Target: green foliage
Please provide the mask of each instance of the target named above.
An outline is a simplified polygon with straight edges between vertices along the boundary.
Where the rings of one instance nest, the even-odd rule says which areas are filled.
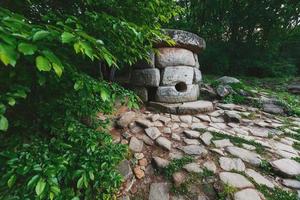
[[[273,174],[273,168],[270,163],[266,160],[262,160],[259,167],[263,173],[268,174]]]
[[[224,184],[222,190],[222,192],[219,192],[218,195],[218,199],[221,200],[226,200],[228,198],[233,198],[234,193],[237,192],[237,189],[227,184]]]
[[[297,200],[298,198],[296,193],[294,192],[287,191],[277,187],[273,189],[271,189],[264,185],[258,185],[256,188],[262,193],[267,200]]]
[[[183,157],[179,159],[175,159],[171,161],[169,165],[165,168],[164,168],[162,172],[165,177],[169,179],[171,179],[173,174],[174,173],[182,169],[183,166],[187,164],[192,162],[194,158],[186,156],[184,157]]]

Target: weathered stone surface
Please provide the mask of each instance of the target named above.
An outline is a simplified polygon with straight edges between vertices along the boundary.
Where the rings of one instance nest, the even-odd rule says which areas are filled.
[[[198,58],[198,54],[196,53],[194,53],[195,62],[195,66],[198,70],[200,68],[199,59]]]
[[[263,104],[263,111],[268,112],[266,113],[277,114],[283,114],[284,112],[283,108],[280,106],[275,104],[269,103],[271,104]]]
[[[253,179],[256,183],[261,185],[265,185],[270,188],[274,188],[274,184],[266,178],[259,173],[255,171],[252,169],[247,168],[245,172],[247,175],[248,176],[252,178],[253,178]]]
[[[136,166],[136,168],[135,166],[133,170],[135,175],[138,179],[142,179],[145,175],[145,172],[142,170],[140,166]]]
[[[170,66],[190,66],[194,67],[196,63],[195,62],[194,56],[192,51],[186,49],[178,48],[158,48],[158,52],[156,55],[156,67],[160,68],[164,68]]]
[[[132,90],[136,93],[143,102],[147,102],[148,100],[148,93],[147,88],[143,87],[134,87]]]
[[[167,34],[176,42],[175,47],[178,47],[188,49],[196,53],[198,53],[205,49],[206,45],[205,40],[195,34],[185,31],[181,30],[169,29],[164,29],[165,33]],[[157,47],[166,47],[170,46],[170,45],[164,42],[161,42],[155,45]]]
[[[247,179],[243,176],[239,174],[235,173],[227,172],[221,172],[219,175],[220,178],[222,182],[236,188],[241,188],[254,187],[252,183]]]
[[[154,140],[160,136],[161,134],[161,133],[157,127],[151,127],[146,129],[145,130],[146,134],[153,140]]]
[[[195,116],[200,119],[202,121],[207,122],[211,122],[211,120],[209,116],[208,115],[200,114]]]
[[[193,139],[183,138],[183,140],[186,144],[191,145],[199,145],[200,143],[197,139]]]
[[[245,149],[233,146],[229,146],[225,149],[231,154],[242,159],[244,161],[257,166],[260,165],[261,161],[261,160],[259,155],[255,153]]]
[[[132,66],[137,69],[153,68],[155,67],[155,53],[152,51],[148,53],[148,59],[146,60],[139,60]]]
[[[170,66],[172,67],[167,67],[162,70],[161,78],[161,82],[160,85],[165,86],[170,86],[175,85],[179,82],[183,82],[188,85],[192,84],[193,82],[194,73],[194,69],[193,67],[181,66]]]
[[[241,119],[241,116],[235,111],[227,111],[224,113],[224,117],[227,122],[230,122],[239,123]]]
[[[199,138],[200,137],[200,133],[198,131],[188,130],[184,130],[185,135],[189,138]]]
[[[180,148],[184,153],[191,155],[203,155],[203,156],[207,154],[208,152],[203,146],[199,145],[187,145],[189,146],[184,146]]]
[[[200,173],[203,171],[200,166],[199,164],[195,163],[190,163],[185,165],[184,164],[183,169],[185,169],[187,172]]]
[[[134,122],[134,120],[136,116],[135,112],[132,111],[128,111],[130,112],[123,113],[117,121],[118,122],[116,122],[118,126],[124,128],[128,126],[128,124],[130,124],[133,120]]]
[[[162,137],[160,137],[156,139],[157,144],[167,150],[171,150],[171,148],[172,142],[167,139],[168,138]]]
[[[276,160],[269,163],[273,166],[274,170],[278,171],[282,174],[284,174],[288,176],[295,176],[300,175],[300,165],[297,161],[289,159],[278,159],[280,160]]]
[[[204,143],[207,145],[210,145],[211,144],[211,140],[213,137],[213,136],[210,132],[206,132],[200,136],[200,138],[203,142]]]
[[[169,188],[167,183],[152,183],[150,187],[149,198],[149,200],[169,200]]]
[[[245,165],[241,159],[239,158],[234,158],[220,157],[219,161],[220,165],[220,166],[223,170],[230,171],[234,170],[237,171],[245,171]]]
[[[291,179],[283,179],[282,182],[283,185],[290,188],[295,189],[300,189],[300,181]]]
[[[175,186],[179,186],[186,181],[187,176],[185,175],[187,174],[182,171],[177,171],[179,172],[176,172],[172,174],[173,181]]]
[[[124,178],[125,180],[131,178],[133,174],[130,166],[130,162],[128,160],[124,160],[122,161],[121,161],[119,165],[118,164],[117,168],[120,173]]]
[[[175,114],[177,114],[178,107],[183,104],[181,103],[174,103],[174,104],[158,102],[151,102],[153,101],[149,102],[149,107],[152,109],[157,110],[161,112]]]
[[[214,145],[218,148],[223,148],[229,146],[233,146],[233,145],[230,141],[229,139],[223,139],[221,140],[216,140],[212,141]]]
[[[212,171],[212,172],[216,173],[217,169],[217,167],[213,161],[205,161],[207,162],[203,163],[203,167],[207,169],[208,170]]]
[[[164,168],[168,166],[170,162],[169,161],[162,158],[155,156],[157,157],[153,157],[153,160],[155,164],[158,168]]]
[[[288,86],[288,90],[290,93],[299,94],[300,94],[300,83],[293,83],[289,85]]]
[[[138,139],[135,137],[131,137],[131,139],[129,145],[129,149],[133,151],[134,152],[141,152],[143,148],[143,141]]]
[[[189,102],[184,103],[178,107],[178,114],[195,114],[207,112],[212,111],[214,108],[212,102],[208,101],[200,100],[199,101]]]
[[[188,115],[183,115],[179,116],[180,121],[187,124],[191,124],[192,122],[192,116]]]
[[[226,85],[218,85],[216,89],[216,93],[221,97],[225,97],[230,94],[231,90],[231,87]]]
[[[154,143],[152,139],[146,135],[144,134],[142,137],[143,142],[147,145],[151,146],[155,144]]]
[[[187,85],[187,87],[185,91],[179,91],[174,87],[176,86],[162,86],[158,87],[157,92],[155,97],[156,101],[160,102],[171,103],[178,103],[182,102],[193,101],[197,100],[197,99],[199,95],[199,86],[197,85]]]
[[[194,72],[193,83],[195,84],[199,84],[202,80],[202,74],[200,70],[196,68],[194,68]]]
[[[153,126],[153,122],[152,124],[149,120],[143,119],[139,119],[135,121],[137,124],[144,128],[148,128]]]
[[[257,190],[249,188],[248,188],[246,189],[245,189],[235,193],[234,196],[234,200],[260,200],[265,199],[260,197],[262,196]]]
[[[150,68],[152,69],[147,69],[133,70],[132,72],[131,79],[130,83],[136,86],[149,86],[158,87],[160,82],[160,73],[158,69],[156,68]]]
[[[239,80],[233,77],[225,76],[222,77],[216,80],[219,82],[223,84],[237,83],[241,82]]]
[[[179,135],[175,133],[172,133],[172,136],[171,136],[173,140],[180,141],[181,139]]]

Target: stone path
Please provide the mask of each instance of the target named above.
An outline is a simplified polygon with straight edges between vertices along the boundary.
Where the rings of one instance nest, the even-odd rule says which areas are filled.
[[[269,114],[251,107],[229,104],[216,104],[214,110],[207,113],[191,115],[177,115],[147,111],[132,111],[121,114],[117,120],[113,136],[116,143],[128,144],[132,156],[120,164],[119,170],[125,178],[123,185],[119,193],[120,199],[143,200],[165,200],[216,199],[224,191],[224,187],[232,188],[232,194],[228,194],[229,199],[240,200],[261,200],[266,199],[258,186],[263,185],[271,190],[276,187],[293,192],[300,192],[300,182],[296,179],[300,173],[300,163],[293,159],[299,158],[299,151],[296,145],[300,142],[290,136],[295,135],[300,135],[300,118],[290,117],[281,117]],[[168,178],[161,172],[177,159],[183,159],[188,156],[192,157],[192,161],[183,165]],[[183,188],[184,185],[189,186],[179,194],[173,190]]]

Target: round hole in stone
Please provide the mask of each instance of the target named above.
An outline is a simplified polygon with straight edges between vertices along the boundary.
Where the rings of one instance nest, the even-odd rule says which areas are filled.
[[[183,92],[187,91],[187,86],[185,82],[179,82],[175,85],[175,89],[179,92]]]

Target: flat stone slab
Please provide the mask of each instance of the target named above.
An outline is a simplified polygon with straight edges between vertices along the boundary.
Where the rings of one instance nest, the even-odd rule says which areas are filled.
[[[181,48],[158,48],[158,52],[156,55],[156,60],[155,58],[156,63],[156,67],[160,68],[164,68],[170,66],[181,66],[179,65],[185,66],[189,66],[194,67],[196,64],[193,52],[189,50]]]
[[[211,140],[213,137],[213,136],[210,132],[207,132],[203,133],[200,137],[200,138],[203,142],[205,145],[210,145],[211,144]]]
[[[199,164],[195,163],[190,163],[185,165],[184,164],[183,169],[184,169],[188,172],[199,173],[203,172],[203,171],[200,166]]]
[[[260,193],[256,190],[254,189],[249,188],[245,189],[235,193],[234,196],[234,200],[260,200],[264,199]]]
[[[252,169],[247,168],[245,172],[247,176],[251,177],[257,184],[264,185],[270,188],[274,188],[275,187],[273,183],[259,173],[255,171]]]
[[[156,143],[163,148],[170,151],[171,150],[172,142],[166,138],[164,137],[160,137],[156,139]]]
[[[161,134],[161,133],[157,127],[151,127],[146,129],[145,130],[146,134],[153,140],[154,140],[160,136]]]
[[[152,183],[150,187],[149,198],[149,200],[169,200],[169,188],[167,183]]]
[[[150,68],[148,69],[143,69],[133,70],[132,73],[130,82],[134,85],[137,86],[147,86],[158,87],[160,82],[160,73],[158,69],[156,68]]]
[[[214,140],[212,141],[214,145],[218,148],[223,148],[229,146],[234,146],[230,141],[229,139],[223,139],[219,140]]]
[[[196,53],[198,53],[205,49],[206,45],[204,39],[193,33],[181,30],[171,29],[164,29],[164,32],[172,38],[175,42],[175,47],[178,47],[187,49],[192,51]],[[157,47],[167,47],[172,46],[165,42],[161,42],[154,45]]]
[[[143,149],[143,141],[138,139],[135,137],[131,137],[129,145],[129,149],[133,151],[134,152],[141,152]]]
[[[171,103],[153,102],[149,102],[148,106],[152,109],[160,111],[165,113],[178,114],[182,115],[191,114],[197,114],[209,112],[213,110],[214,108],[212,102],[208,101],[199,100],[199,101],[188,102],[182,103]]]
[[[187,102],[196,101],[199,95],[199,85],[193,84],[189,85],[186,85],[186,89],[184,90],[177,90],[175,86],[159,86],[156,93],[155,100],[159,102],[170,103],[178,103]]]
[[[199,138],[200,137],[200,133],[198,131],[188,130],[184,130],[185,135],[189,138],[194,139],[195,138]]]
[[[283,179],[282,182],[283,185],[290,188],[295,189],[300,189],[300,181],[291,179]]]
[[[204,155],[203,156],[207,154],[209,152],[201,145],[189,145],[185,146],[179,148],[185,153],[189,155],[202,155],[200,156]]]
[[[227,152],[228,152],[232,155],[240,158],[244,161],[254,165],[256,166],[260,165],[261,161],[260,156],[257,154],[248,150],[241,148],[233,146],[230,146],[226,147]]]
[[[247,179],[243,176],[239,174],[235,173],[227,172],[221,172],[219,175],[220,178],[222,182],[236,188],[243,188],[254,187],[254,185]]]
[[[300,175],[300,163],[297,162],[297,161],[290,159],[280,159],[270,162],[270,163],[274,169],[274,170],[278,171],[282,174],[289,176],[295,176]]]
[[[125,180],[131,178],[133,175],[132,170],[130,166],[130,162],[128,160],[125,160],[121,161],[117,167],[117,169],[124,178]]]
[[[228,171],[233,171],[231,170],[240,171],[245,171],[245,165],[241,159],[239,158],[234,158],[220,157],[219,160],[220,166],[223,170]]]

